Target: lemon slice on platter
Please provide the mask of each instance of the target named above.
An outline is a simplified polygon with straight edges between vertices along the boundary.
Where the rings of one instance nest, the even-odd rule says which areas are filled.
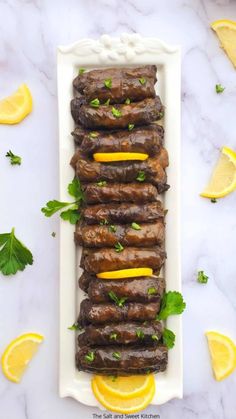
[[[233,372],[236,367],[236,347],[233,341],[228,337],[215,331],[210,331],[205,333],[208,340],[208,342],[211,358],[213,371],[217,381],[221,381]]]
[[[145,276],[152,276],[154,271],[150,268],[144,267],[142,268],[133,268],[120,270],[104,272],[96,274],[97,277],[101,279],[119,279],[136,277]]]
[[[20,336],[11,342],[6,349],[2,356],[1,362],[4,375],[11,381],[16,383],[20,382],[23,375],[28,364],[38,350],[39,344],[45,339],[41,335],[34,333],[28,333]]]
[[[221,151],[220,157],[215,168],[208,184],[204,190],[200,195],[204,197],[212,199],[213,198],[221,198],[227,195],[236,189],[236,152],[227,147],[223,147]]]
[[[128,414],[138,412],[146,408],[151,402],[155,393],[155,380],[153,380],[153,383],[149,389],[143,390],[142,394],[132,396],[131,393],[129,398],[112,394],[110,392],[104,391],[104,389],[100,387],[95,378],[93,378],[92,383],[92,389],[94,394],[97,399],[107,410],[115,412],[124,414]],[[125,378],[129,381],[128,377]]]
[[[107,394],[125,398],[131,398],[139,396],[145,393],[150,391],[153,386],[155,386],[155,380],[153,374],[148,375],[137,375],[126,377],[122,377],[100,376],[94,376],[93,380],[94,379],[99,389],[102,394]]]
[[[220,20],[217,20],[211,24],[211,28],[215,31],[221,43],[222,48],[223,48],[231,61],[236,68],[236,22],[230,20],[224,19]]]
[[[94,160],[98,162],[110,162],[121,161],[136,160],[140,160],[142,161],[147,159],[148,158],[148,154],[143,153],[123,152],[115,152],[113,153],[94,153],[93,156]]]
[[[26,84],[22,84],[15,93],[10,96],[0,100],[0,124],[16,124],[22,121],[32,110],[33,103],[31,94],[29,89]]]

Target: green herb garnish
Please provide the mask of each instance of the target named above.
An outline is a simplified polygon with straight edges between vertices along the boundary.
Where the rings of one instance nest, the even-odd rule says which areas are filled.
[[[86,70],[86,69],[81,67],[80,69],[79,67],[79,75],[82,75]]]
[[[21,165],[22,158],[19,156],[13,154],[11,150],[9,150],[6,154],[5,156],[11,159],[10,160],[11,165]]]
[[[117,333],[111,333],[110,336],[111,341],[112,340],[116,340],[117,338]]]
[[[125,105],[126,103],[127,105],[131,103],[131,101],[128,97],[125,101]]]
[[[175,344],[175,334],[170,330],[165,328],[163,332],[163,342],[168,348],[169,349],[173,348]]]
[[[122,116],[122,115],[121,111],[117,109],[114,107],[112,107],[112,113],[114,117],[118,118]]]
[[[131,228],[135,230],[141,230],[141,226],[138,224],[134,222],[131,224]]]
[[[94,132],[93,131],[89,133],[89,137],[92,138],[97,138],[99,134],[100,133]]]
[[[10,233],[6,233],[0,234],[0,272],[4,275],[14,275],[18,271],[23,271],[27,265],[33,265],[33,258],[32,254],[29,249],[25,247],[25,245],[16,238],[15,234],[15,230],[13,227]]]
[[[217,84],[216,83],[215,88],[217,94],[222,93],[225,89],[221,84]]]
[[[90,101],[90,106],[95,107],[93,108],[98,108],[100,106],[100,102],[98,98],[96,98]]]
[[[108,79],[107,79],[104,81],[104,85],[105,87],[110,89],[112,86],[112,79],[110,78]]]
[[[93,351],[88,352],[85,356],[85,360],[88,362],[93,362],[95,358],[95,355]]]
[[[55,238],[56,236],[56,232],[52,232],[51,235],[51,236]]]
[[[206,284],[208,281],[208,276],[203,272],[205,271],[198,271],[197,279],[199,283]]]
[[[110,97],[109,100],[108,98],[104,104],[105,106],[109,106],[110,104]]]
[[[157,341],[159,340],[158,336],[155,334],[154,334],[151,336],[152,340]]]
[[[166,293],[165,293],[162,299],[160,312],[159,313],[156,317],[157,320],[165,320],[168,316],[173,315],[181,314],[184,310],[186,306],[186,303],[184,302],[182,294],[176,291],[170,291]]]
[[[114,232],[114,234],[117,230],[117,227],[114,225],[110,225],[108,229],[109,229],[110,232]]]
[[[78,210],[80,206],[82,200],[84,199],[79,180],[75,177],[72,182],[68,186],[68,193],[75,198],[75,202],[63,202],[56,200],[48,201],[45,207],[41,208],[41,212],[42,211],[46,217],[50,217],[58,211],[59,211],[66,207],[71,207],[65,211],[61,212],[60,217],[64,220],[68,220],[71,224],[75,224],[79,220],[81,216]]]
[[[111,290],[108,294],[111,299],[112,300],[113,300],[118,307],[123,307],[127,299],[127,297],[120,297],[122,298],[117,297],[117,295],[112,291]]]
[[[82,329],[81,325],[77,322],[75,322],[72,326],[68,327],[68,330],[74,330],[78,331],[82,330]]]
[[[102,225],[100,226],[107,225],[108,224],[108,220],[104,219],[105,220],[101,220],[99,224]]]
[[[144,337],[144,333],[141,329],[137,329],[139,330],[136,330],[136,334],[139,339],[143,339]]]
[[[151,287],[149,288],[148,289],[148,295],[153,295],[157,294],[157,289],[155,287]]]
[[[124,249],[124,248],[119,241],[118,243],[116,243],[114,247],[115,247],[115,251],[118,252],[118,253],[123,251]]]
[[[145,172],[141,171],[139,171],[137,176],[136,179],[137,181],[141,182],[145,181],[146,177]]]
[[[217,203],[217,199],[216,198],[212,198],[211,201],[213,203]]]
[[[142,77],[143,78],[139,78],[139,81],[141,85],[144,85],[146,83],[146,79]]]
[[[100,187],[102,187],[106,185],[108,183],[105,181],[101,181],[97,182],[97,185]]]
[[[132,129],[136,126],[133,124],[128,124],[128,129],[129,131],[134,130]]]
[[[119,352],[113,352],[112,355],[115,359],[120,360],[121,358],[121,353]]]

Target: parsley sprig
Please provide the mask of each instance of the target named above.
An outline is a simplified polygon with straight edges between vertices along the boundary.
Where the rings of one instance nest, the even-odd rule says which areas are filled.
[[[75,224],[79,220],[81,215],[78,211],[82,200],[84,199],[79,180],[75,177],[72,182],[68,186],[68,192],[71,196],[75,198],[75,202],[63,202],[56,200],[48,201],[45,207],[41,208],[41,212],[42,211],[46,217],[50,217],[57,212],[64,208],[69,207],[66,211],[61,211],[60,217],[64,220],[68,221],[72,224]]]
[[[27,265],[33,265],[33,257],[31,251],[21,242],[16,238],[15,234],[15,230],[13,227],[10,233],[6,233],[0,234],[0,272],[4,275],[14,275],[18,271],[23,271]]]
[[[168,348],[169,349],[173,348],[175,344],[175,334],[170,330],[166,328],[165,328],[163,332],[163,342]]]
[[[206,284],[208,281],[208,276],[203,272],[205,271],[198,271],[197,279],[199,283],[201,283]]]
[[[122,298],[117,297],[117,295],[112,291],[111,290],[108,294],[111,299],[112,300],[113,300],[118,307],[123,307],[127,299],[127,297],[120,297]]]
[[[162,299],[160,312],[159,313],[156,318],[158,320],[164,320],[171,315],[175,315],[180,314],[185,310],[186,304],[183,299],[183,297],[181,293],[176,291],[170,291],[166,293],[165,293]]]
[[[221,93],[225,90],[225,86],[224,88],[221,84],[217,84],[216,83],[215,88],[217,94]]]
[[[21,165],[22,158],[20,156],[14,155],[14,154],[10,149],[6,154],[5,156],[11,159],[10,160],[11,165]]]

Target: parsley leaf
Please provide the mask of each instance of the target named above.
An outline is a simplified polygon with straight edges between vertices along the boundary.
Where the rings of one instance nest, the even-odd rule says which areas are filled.
[[[68,221],[72,224],[74,225],[80,220],[81,216],[81,215],[78,211],[78,209],[68,209],[68,210],[61,212],[60,216],[63,220]]]
[[[108,80],[107,78],[104,82],[104,86],[109,89],[112,87],[112,80],[110,77]]]
[[[136,126],[133,124],[128,124],[128,129],[129,131],[134,130],[132,129]]]
[[[116,243],[114,247],[115,247],[115,251],[118,252],[118,253],[123,251],[124,249],[124,248],[120,242],[119,242],[117,243]]]
[[[110,98],[106,100],[104,104],[105,106],[109,106],[110,104]]]
[[[78,331],[82,330],[82,329],[81,325],[77,322],[75,322],[72,326],[68,327],[68,330],[77,330],[75,331],[80,330]]]
[[[151,337],[153,341],[158,341],[159,339],[157,335],[155,334],[154,333]]]
[[[136,332],[137,337],[140,339],[144,339],[144,333],[141,329],[137,329]]]
[[[205,285],[208,281],[208,276],[203,272],[205,271],[198,271],[198,274],[197,279],[199,283],[204,283]]]
[[[85,356],[85,360],[88,362],[93,362],[95,358],[95,355],[93,351],[88,352]]]
[[[90,101],[90,106],[95,107],[93,108],[98,108],[100,106],[100,102],[98,98],[94,99]]]
[[[118,307],[123,307],[123,306],[125,303],[127,299],[126,297],[120,297],[122,298],[117,297],[117,295],[112,291],[111,290],[108,294],[109,296],[115,303]]]
[[[25,245],[16,238],[14,233],[14,229],[13,227],[10,233],[6,233],[0,234],[0,271],[4,275],[14,275],[18,271],[23,271],[27,265],[33,265],[33,258],[32,254],[29,249],[26,248]]]
[[[112,340],[114,339],[115,341],[117,338],[117,333],[114,333],[114,332],[110,334],[109,338]]]
[[[217,84],[216,83],[215,88],[217,94],[222,93],[225,89],[221,84]]]
[[[108,220],[104,219],[100,221],[99,225],[104,226],[102,225],[107,225],[108,224]]]
[[[117,109],[114,107],[112,107],[112,113],[114,117],[118,118],[122,116],[122,115],[121,111]]]
[[[162,299],[160,312],[159,313],[156,318],[158,320],[165,320],[168,316],[172,315],[181,314],[184,310],[186,306],[186,303],[184,302],[182,294],[176,291],[170,291],[166,293],[165,293]]]
[[[153,295],[157,294],[157,289],[154,287],[149,287],[148,290],[148,295]]]
[[[170,330],[165,328],[163,332],[163,341],[164,343],[167,347],[169,349],[173,348],[175,344],[175,334]]]
[[[83,199],[83,194],[81,188],[80,182],[79,179],[75,178],[74,178],[70,184],[68,186],[68,192],[71,196],[76,198],[78,200]]]
[[[136,179],[137,180],[140,182],[141,182],[145,181],[146,177],[145,172],[141,171],[139,171],[137,176]]]
[[[91,131],[89,134],[90,139],[91,138],[95,138],[98,137],[99,133],[97,132]]]
[[[146,84],[146,80],[143,76],[142,78],[139,78],[139,81],[141,85],[145,85]]]
[[[11,165],[21,165],[21,162],[22,160],[20,156],[14,155],[12,151],[10,149],[6,154],[5,156],[10,158],[10,161]]]
[[[120,360],[121,358],[121,353],[119,352],[113,352],[112,355],[115,359]]]
[[[128,97],[125,101],[125,105],[126,103],[127,105],[131,103],[131,101]]]
[[[114,225],[110,225],[108,228],[110,232],[114,232],[114,234],[117,230],[117,227]]]
[[[46,207],[43,207],[41,210],[44,214],[46,217],[50,217],[55,213],[65,207],[71,204],[67,202],[61,202],[57,200],[51,200],[53,201],[49,201],[46,203]]]
[[[80,69],[79,67],[79,75],[82,75],[86,70],[86,69],[81,67]]]
[[[105,181],[101,181],[97,182],[97,185],[100,187],[102,187],[106,185],[108,183]]]

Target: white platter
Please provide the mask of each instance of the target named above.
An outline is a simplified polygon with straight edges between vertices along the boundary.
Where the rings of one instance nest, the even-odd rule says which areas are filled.
[[[72,81],[81,66],[87,69],[106,67],[123,66],[133,66],[151,64],[157,65],[157,92],[160,96],[165,108],[164,126],[165,130],[165,146],[169,153],[170,165],[167,172],[170,189],[164,196],[164,204],[168,212],[166,219],[166,251],[168,257],[165,266],[164,273],[167,285],[167,290],[181,290],[180,251],[180,237],[179,233],[180,215],[179,203],[180,193],[179,179],[180,175],[180,47],[168,45],[160,40],[153,38],[144,38],[136,34],[124,34],[119,38],[113,38],[105,34],[99,40],[84,39],[67,46],[58,46],[58,89],[59,123],[60,179],[60,200],[64,201],[68,200],[67,186],[74,177],[74,172],[69,163],[74,151],[73,139],[70,134],[75,126],[70,113],[70,102],[73,96]],[[68,326],[72,325],[77,318],[80,300],[84,298],[83,292],[78,289],[79,266],[79,256],[76,252],[73,238],[74,226],[61,220],[60,231],[60,383],[60,397],[70,396],[85,405],[101,407],[93,395],[90,387],[91,375],[76,370],[75,363],[76,341],[74,333],[68,330]],[[156,375],[156,394],[151,404],[156,405],[162,404],[173,398],[182,398],[182,323],[181,316],[172,316],[167,319],[167,328],[173,330],[176,335],[176,343],[174,348],[169,351],[169,359],[167,371]]]

